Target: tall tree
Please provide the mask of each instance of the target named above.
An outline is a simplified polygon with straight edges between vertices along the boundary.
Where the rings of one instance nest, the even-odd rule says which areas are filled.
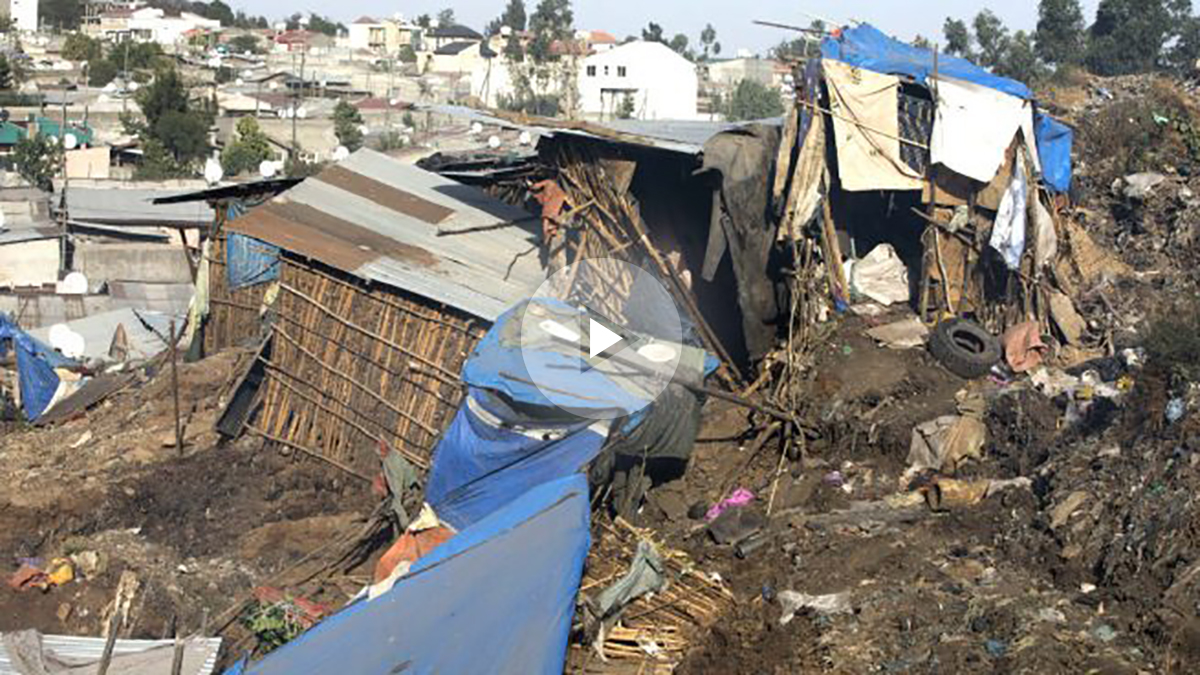
[[[527,24],[527,14],[525,4],[523,0],[509,0],[500,18],[501,24],[510,28],[514,31],[525,31]]]
[[[728,100],[723,107],[723,111],[728,121],[738,121],[762,119],[778,116],[784,112],[784,107],[779,91],[754,80],[746,79],[740,81]]]
[[[922,35],[918,34],[911,43],[913,47],[926,50],[933,50],[933,43],[927,38]]]
[[[667,41],[665,37],[662,26],[654,22],[650,22],[647,27],[642,30],[642,40],[648,42],[658,42],[666,44]]]
[[[444,27],[456,24],[456,18],[454,8],[445,8],[438,12],[437,19],[439,26]]]
[[[690,58],[688,49],[689,39],[685,34],[680,33],[675,35],[667,45],[674,51],[686,57]]]
[[[965,22],[959,19],[946,18],[943,27],[943,32],[946,42],[945,53],[966,58],[972,58],[972,40],[970,31]]]
[[[702,60],[706,61],[712,57],[720,54],[721,50],[721,45],[717,40],[717,34],[715,29],[710,22],[701,32],[700,37],[700,43],[702,47]]]
[[[541,0],[529,21],[529,28],[534,34],[529,50],[530,57],[537,63],[543,63],[553,59],[550,47],[555,41],[566,41],[572,37],[574,16],[569,0]]]
[[[985,9],[978,13],[973,21],[976,42],[979,44],[980,50],[978,57],[980,64],[993,69],[1003,63],[1010,45],[1010,37],[1007,29],[999,18],[990,10]]]
[[[128,130],[140,137],[148,147],[153,142],[156,151],[161,150],[163,156],[171,159],[180,172],[184,172],[191,163],[207,155],[208,151],[208,132],[213,120],[210,111],[192,104],[188,96],[188,91],[182,79],[173,67],[159,72],[152,83],[138,91],[137,100],[145,119],[145,124],[138,123],[129,118],[124,119]]]
[[[1181,6],[1171,0],[1100,0],[1095,21],[1090,30],[1088,50],[1086,63],[1091,71],[1101,75],[1118,75],[1150,71],[1157,65],[1163,52],[1163,48],[1172,33],[1173,9],[1176,17]]]
[[[1045,77],[1045,66],[1038,57],[1035,47],[1034,36],[1023,30],[1019,30],[1012,36],[1002,62],[996,66],[994,70],[997,74],[1024,82],[1035,82]]]
[[[1076,64],[1083,61],[1085,46],[1085,24],[1082,10],[1079,0],[1041,0],[1039,4],[1039,17],[1034,37],[1037,56],[1047,63],[1058,65]]]
[[[364,122],[359,110],[345,100],[339,100],[332,113],[335,134],[340,144],[352,152],[362,147],[363,143],[363,133],[361,127]]]

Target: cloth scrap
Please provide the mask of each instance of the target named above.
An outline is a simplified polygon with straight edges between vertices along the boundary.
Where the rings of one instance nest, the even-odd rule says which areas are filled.
[[[639,541],[634,558],[628,571],[617,581],[603,590],[596,598],[595,604],[600,620],[606,620],[615,616],[629,604],[644,595],[661,591],[666,586],[665,565],[656,547],[650,542],[644,539]]]
[[[1028,189],[1026,181],[1024,157],[1019,152],[1017,160],[1017,168],[1009,185],[1001,199],[995,220],[989,245],[1000,254],[1009,270],[1018,270],[1025,247],[1027,220],[1027,199]]]
[[[780,592],[778,597],[783,610],[780,620],[780,625],[788,625],[800,609],[810,609],[820,614],[826,615],[848,613],[852,611],[849,592],[819,595],[813,595],[786,590]]]
[[[1011,326],[1001,338],[1005,359],[1011,369],[1017,373],[1023,373],[1033,369],[1040,365],[1048,347],[1041,340],[1039,323],[1032,321],[1028,321]]]
[[[830,103],[841,187],[848,191],[896,190],[921,190],[924,185],[923,177],[902,159],[898,114],[900,81],[897,77],[858,68],[839,61],[825,60],[822,63],[830,95]]]
[[[847,276],[853,293],[869,298],[886,306],[896,303],[908,302],[911,297],[907,268],[891,244],[880,244],[871,250],[867,255],[851,264]]]
[[[1034,144],[1032,107],[1028,101],[981,85],[942,76],[936,80],[937,98],[936,116],[931,143],[931,161],[982,183],[991,183],[1004,161],[1005,155],[1018,131],[1023,131],[1026,143]],[[1035,155],[1035,170],[1040,167]]]

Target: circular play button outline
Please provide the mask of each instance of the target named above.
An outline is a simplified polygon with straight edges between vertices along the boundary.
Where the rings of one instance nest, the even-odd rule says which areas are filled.
[[[520,351],[529,379],[550,404],[579,417],[597,420],[612,420],[631,415],[651,404],[673,379],[683,353],[683,323],[673,298],[656,276],[634,264],[611,258],[593,258],[570,264],[549,275],[527,303],[521,317]],[[591,305],[621,306],[624,317],[609,317]]]

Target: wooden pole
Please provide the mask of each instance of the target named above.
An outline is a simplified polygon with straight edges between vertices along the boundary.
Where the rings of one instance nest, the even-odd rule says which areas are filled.
[[[186,642],[179,637],[178,630],[173,620],[174,648],[171,671],[171,675],[181,675],[184,657]]]
[[[170,335],[170,352],[172,387],[174,404],[174,412],[176,447],[177,452],[182,455],[184,450],[183,439],[183,434],[180,411],[179,388],[177,365],[177,338],[175,321],[171,320],[169,325]]]
[[[114,613],[110,620],[109,628],[104,647],[98,666],[97,675],[107,675],[108,671],[110,665],[121,620],[117,612]]]

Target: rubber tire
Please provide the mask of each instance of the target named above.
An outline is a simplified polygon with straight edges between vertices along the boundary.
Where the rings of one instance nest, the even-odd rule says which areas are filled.
[[[938,324],[930,338],[929,349],[932,355],[951,372],[966,379],[973,379],[986,375],[1002,356],[1001,345],[995,337],[975,323],[961,319],[951,319]],[[974,348],[966,346],[963,343],[974,344]]]

